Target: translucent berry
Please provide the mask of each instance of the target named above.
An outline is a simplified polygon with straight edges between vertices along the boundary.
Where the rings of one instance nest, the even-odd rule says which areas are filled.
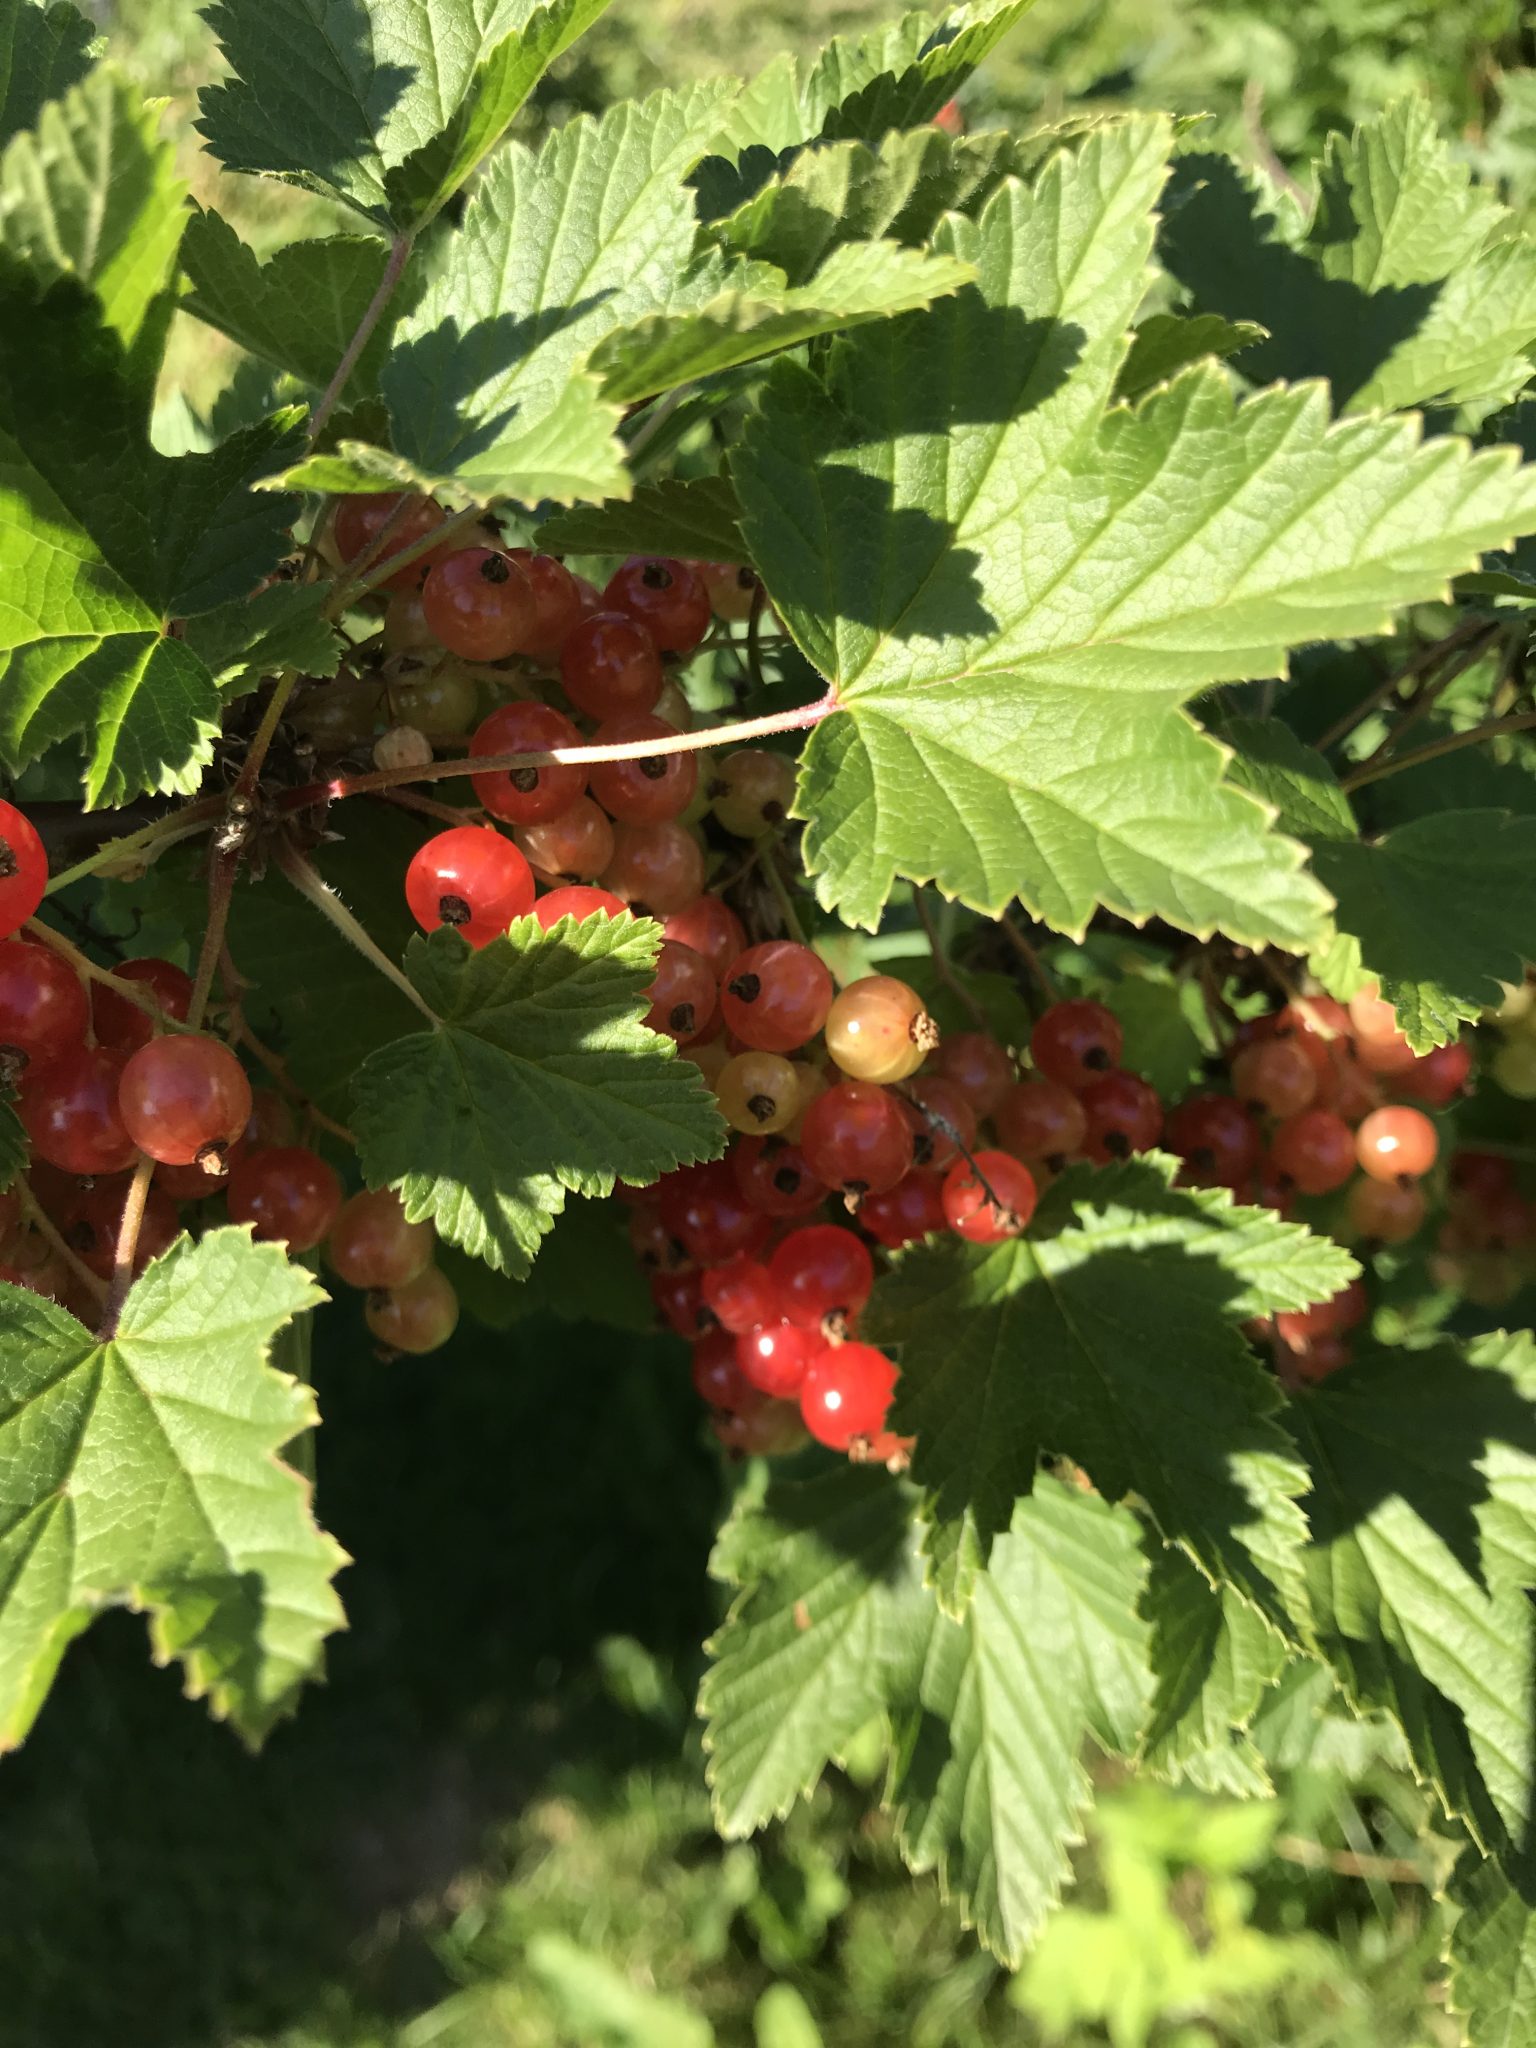
[[[1116,1070],[1093,1081],[1079,1091],[1088,1126],[1084,1149],[1088,1157],[1100,1165],[1155,1146],[1163,1130],[1163,1108],[1156,1091],[1144,1079],[1126,1072]]]
[[[913,1133],[897,1099],[877,1084],[849,1081],[830,1087],[807,1110],[801,1140],[806,1159],[813,1173],[825,1184],[855,1198],[894,1187],[913,1166]]]
[[[495,817],[525,827],[568,814],[587,788],[587,770],[579,764],[558,764],[482,772],[470,777],[478,802]],[[476,729],[470,742],[470,757],[502,756],[515,752],[538,753],[582,745],[582,736],[571,720],[552,706],[533,702],[516,702],[498,706]]]
[[[885,1354],[869,1344],[850,1342],[821,1348],[807,1368],[800,1390],[801,1414],[812,1436],[831,1449],[847,1451],[861,1440],[875,1440],[884,1429],[897,1378],[897,1368]]]
[[[1367,1178],[1358,1179],[1350,1189],[1347,1204],[1349,1222],[1355,1234],[1367,1241],[1384,1244],[1400,1244],[1413,1237],[1424,1223],[1427,1206],[1422,1189],[1416,1182],[1407,1183]]]
[[[48,861],[42,842],[31,822],[13,805],[0,798],[0,938],[11,936],[38,910],[48,881]]]
[[[736,1357],[745,1380],[760,1391],[780,1400],[797,1395],[810,1364],[823,1344],[817,1332],[784,1319],[761,1324],[736,1337]]]
[[[524,548],[509,549],[509,558],[524,575],[534,600],[534,618],[522,651],[543,662],[555,657],[583,617],[583,600],[575,578],[555,557]]]
[[[701,1299],[724,1329],[739,1335],[763,1324],[781,1319],[782,1312],[769,1268],[759,1260],[740,1254],[722,1264],[705,1269],[701,1276]]]
[[[1234,1095],[1251,1109],[1279,1118],[1294,1116],[1312,1105],[1318,1089],[1318,1074],[1308,1054],[1293,1038],[1274,1038],[1243,1047],[1232,1062],[1232,1083]]]
[[[666,1325],[676,1334],[688,1340],[696,1338],[712,1326],[712,1312],[706,1312],[702,1294],[702,1278],[699,1269],[691,1266],[652,1272],[649,1285],[653,1303]]]
[[[388,1189],[358,1192],[343,1203],[325,1243],[329,1262],[340,1279],[350,1286],[367,1290],[390,1290],[404,1287],[430,1265],[436,1236],[430,1223],[409,1223],[399,1197]]]
[[[423,616],[440,643],[451,653],[475,663],[494,663],[523,651],[535,628],[536,604],[528,581],[516,564],[498,548],[470,547],[446,555],[431,568],[422,589]]]
[[[930,1061],[929,1072],[953,1084],[966,1097],[978,1119],[990,1118],[1016,1079],[1014,1066],[1005,1049],[987,1033],[972,1031],[947,1035]]]
[[[647,992],[651,1006],[643,1022],[651,1029],[683,1043],[707,1029],[716,1007],[716,982],[706,962],[691,949],[674,941],[664,941],[658,956],[655,978]]]
[[[615,854],[600,879],[605,887],[637,914],[667,919],[687,909],[702,895],[705,878],[704,853],[695,835],[672,819],[649,825],[621,825],[615,829]]]
[[[690,564],[672,558],[640,557],[631,559],[611,578],[603,593],[604,604],[637,620],[649,631],[657,647],[679,657],[692,652],[705,637],[711,621],[711,605],[705,586]]]
[[[713,815],[723,830],[739,838],[754,839],[783,825],[795,792],[796,774],[794,762],[786,756],[759,749],[734,750],[714,767],[708,789]]]
[[[829,1315],[840,1318],[844,1327],[867,1302],[874,1283],[873,1261],[866,1246],[854,1232],[834,1224],[807,1225],[787,1235],[774,1251],[768,1269],[782,1306],[783,1316],[807,1329],[820,1329]]]
[[[623,914],[627,906],[614,894],[602,888],[585,885],[568,885],[549,891],[534,904],[534,914],[543,931],[549,931],[563,918],[572,917],[579,923],[594,915],[615,916]]]
[[[1033,1077],[1010,1087],[993,1114],[998,1134],[1004,1147],[1027,1163],[1042,1162],[1057,1172],[1084,1146],[1088,1123],[1078,1096],[1059,1082]]]
[[[749,566],[699,561],[694,566],[707,591],[714,614],[725,621],[740,622],[749,619],[762,587],[760,579]]]
[[[250,1151],[231,1166],[227,1190],[228,1212],[232,1222],[251,1225],[256,1240],[286,1243],[290,1254],[298,1255],[320,1244],[335,1223],[343,1201],[339,1178],[323,1158],[305,1146],[288,1146]]]
[[[670,1234],[682,1244],[688,1256],[701,1264],[715,1264],[742,1252],[756,1252],[769,1236],[768,1218],[746,1201],[727,1162],[717,1161],[705,1165],[686,1167],[664,1177],[657,1187],[658,1211]]]
[[[373,1337],[390,1351],[413,1355],[425,1355],[440,1349],[454,1333],[460,1315],[457,1291],[439,1268],[430,1264],[418,1275],[396,1288],[371,1290],[365,1306],[365,1321]]]
[[[1374,1111],[1359,1127],[1355,1140],[1358,1159],[1363,1170],[1374,1179],[1389,1180],[1404,1177],[1415,1179],[1429,1171],[1438,1153],[1438,1140],[1434,1125],[1422,1112],[1411,1108],[1391,1106]]]
[[[1418,1057],[1396,1077],[1397,1090],[1432,1108],[1441,1109],[1448,1107],[1467,1091],[1473,1063],[1473,1049],[1468,1041],[1452,1041]]]
[[[889,1084],[909,1078],[939,1044],[939,1032],[918,993],[898,978],[873,974],[850,983],[834,999],[823,1024],[828,1052],[839,1067],[853,1078]]]
[[[955,1084],[941,1076],[918,1074],[908,1084],[899,1099],[914,1133],[914,1162],[917,1167],[946,1167],[964,1152],[973,1149],[977,1131],[977,1116],[970,1102]]]
[[[719,896],[705,893],[684,909],[665,918],[665,936],[689,946],[708,961],[718,981],[733,960],[746,949],[746,934],[740,918]]]
[[[735,1335],[724,1329],[709,1331],[693,1345],[691,1381],[697,1393],[711,1408],[733,1414],[752,1409],[761,1397],[744,1377],[737,1359]]]
[[[958,1159],[946,1173],[942,1193],[944,1215],[950,1229],[970,1243],[987,1244],[1018,1236],[1026,1228],[1036,1206],[1036,1185],[1028,1168],[1010,1153],[984,1149],[970,1161]]]
[[[653,713],[664,685],[665,673],[655,642],[645,627],[621,612],[606,610],[582,619],[568,636],[561,651],[561,679],[567,697],[578,710],[599,721]]]
[[[1281,1121],[1271,1138],[1270,1157],[1275,1169],[1302,1194],[1316,1197],[1343,1186],[1354,1174],[1356,1163],[1355,1136],[1349,1125],[1333,1111],[1313,1108]]]
[[[936,1170],[913,1169],[892,1189],[867,1197],[858,1208],[859,1225],[887,1249],[895,1249],[946,1229],[947,1224],[942,1195],[944,1175]]]
[[[1038,1019],[1031,1034],[1030,1049],[1034,1065],[1047,1078],[1076,1091],[1119,1065],[1123,1050],[1123,1033],[1118,1018],[1103,1004],[1088,997],[1053,1003]]]
[[[770,1135],[784,1129],[795,1117],[798,1105],[798,1090],[794,1066],[780,1055],[752,1050],[731,1057],[721,1069],[714,1086],[721,1113],[733,1129],[751,1135]]]
[[[125,1127],[118,1105],[118,1089],[125,1057],[107,1048],[79,1045],[22,1085],[19,1112],[36,1156],[61,1171],[85,1176],[114,1174],[133,1166],[136,1155],[135,1143]]]
[[[96,1042],[129,1053],[150,1040],[156,1030],[155,1018],[105,983],[92,984],[91,1013]],[[118,979],[139,986],[168,1018],[181,1022],[187,1017],[192,991],[191,978],[172,962],[153,956],[126,961],[112,970]],[[0,1024],[0,1038],[6,1036]]]
[[[490,827],[452,827],[422,845],[408,865],[405,881],[406,900],[417,923],[426,932],[448,925],[477,950],[505,933],[512,921],[534,909],[534,881],[527,862],[511,841]]]
[[[752,1048],[783,1053],[799,1049],[821,1030],[833,1002],[834,986],[829,969],[809,947],[781,939],[753,947],[737,957],[728,968],[721,987],[721,1008],[727,1027]]]
[[[20,938],[0,941],[0,1079],[15,1085],[28,1075],[35,1078],[83,1043],[92,1008],[84,986],[67,961],[45,946]]]
[[[172,1166],[200,1166],[220,1174],[227,1163],[229,1149],[245,1130],[252,1109],[251,1085],[236,1055],[223,1042],[199,1033],[156,1037],[129,1056],[119,1081],[118,1104],[123,1124],[136,1147],[151,1158]]]
[[[1164,1144],[1184,1161],[1183,1181],[1193,1185],[1240,1188],[1251,1178],[1263,1150],[1260,1130],[1248,1110],[1233,1097],[1212,1093],[1197,1093],[1187,1098],[1168,1114]]]
[[[697,786],[698,766],[695,752],[647,754],[636,758],[593,762],[590,773],[591,793],[614,818],[627,823],[648,824],[674,819],[690,804]],[[605,720],[594,735],[594,744],[616,746],[677,738],[676,729],[659,718],[632,715]]]
[[[799,1144],[774,1135],[766,1139],[745,1137],[732,1147],[728,1162],[738,1187],[751,1206],[767,1217],[780,1220],[807,1214],[822,1204],[830,1192],[826,1184],[813,1173]]]
[[[342,562],[349,567],[360,563],[387,526],[388,538],[363,572],[371,579],[397,554],[414,545],[445,523],[446,515],[434,499],[398,493],[379,493],[344,497],[338,501],[333,530],[336,548]],[[385,587],[395,590],[419,588],[429,569],[432,555],[420,556],[385,579]]]

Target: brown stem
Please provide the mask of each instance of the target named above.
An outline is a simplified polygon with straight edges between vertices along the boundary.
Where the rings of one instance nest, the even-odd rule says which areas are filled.
[[[247,1050],[271,1077],[282,1092],[291,1098],[311,1122],[350,1147],[355,1148],[357,1140],[349,1129],[320,1109],[292,1078],[285,1060],[254,1035],[242,1016],[236,1022],[230,1034],[230,1042]]]
[[[104,1342],[114,1336],[134,1277],[133,1269],[155,1162],[145,1156],[140,1161],[126,1196],[119,1229],[111,1281],[107,1292],[98,1334]]]
[[[1349,735],[1370,714],[1393,697],[1403,684],[1432,669],[1443,659],[1486,630],[1487,619],[1471,618],[1464,621],[1446,637],[1423,648],[1402,667],[1389,675],[1347,712],[1314,743],[1318,751],[1327,752]]]
[[[1310,1869],[1326,1870],[1341,1875],[1398,1884],[1428,1885],[1429,1880],[1419,1865],[1410,1859],[1370,1855],[1348,1850],[1330,1850],[1315,1842],[1293,1835],[1281,1835],[1274,1840],[1274,1852],[1283,1859]]]
[[[1058,998],[1057,987],[1035,948],[1005,911],[996,921],[1028,970],[1038,983],[1048,1003],[1054,1003]]]
[[[395,291],[411,254],[414,237],[403,232],[395,238],[381,279],[309,423],[308,437],[312,443],[317,438],[335,407],[365,347]]]
[[[168,1016],[142,983],[134,982],[96,964],[67,938],[38,918],[28,919],[25,929],[65,960],[82,979],[109,987],[124,1000],[150,1017],[159,1028],[179,1032],[187,1028],[181,1021]]]
[[[1369,768],[1397,751],[1405,734],[1438,702],[1450,685],[1483,659],[1489,647],[1504,629],[1495,623],[1488,625],[1482,634],[1474,638],[1441,666],[1439,671],[1421,684],[1391,729],[1360,766]]]
[[[393,805],[434,819],[450,826],[481,822],[485,822],[486,814],[480,806],[466,806],[461,808],[435,801],[408,790],[397,789],[379,792],[380,799]]]
[[[171,845],[210,829],[218,820],[223,808],[222,799],[213,798],[198,800],[130,834],[105,842],[92,854],[70,867],[50,876],[45,894],[51,896],[115,861],[142,851],[156,855]]]
[[[990,1036],[992,1027],[983,1008],[971,992],[964,987],[945,952],[922,889],[914,886],[913,905],[927,940],[935,969],[941,981],[957,999],[980,1031]]]
[[[195,1031],[201,1028],[210,998],[216,969],[224,949],[234,885],[239,865],[239,851],[215,851],[211,859],[208,893],[207,920],[190,998],[186,1022],[188,1029]]]
[[[1476,727],[1452,734],[1408,752],[1362,768],[1342,779],[1341,786],[1346,793],[1388,776],[1439,758],[1465,747],[1507,734],[1536,728],[1536,711],[1490,721]]]
[[[831,692],[807,706],[702,731],[616,744],[571,746],[538,752],[511,752],[481,757],[458,756],[409,769],[373,771],[308,785],[285,794],[280,800],[281,809],[299,809],[350,796],[386,790],[409,783],[556,765],[634,760],[733,745],[751,738],[812,727],[841,707]]]

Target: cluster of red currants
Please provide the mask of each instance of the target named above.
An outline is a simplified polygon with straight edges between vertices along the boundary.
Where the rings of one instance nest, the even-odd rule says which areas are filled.
[[[154,1162],[132,1258],[135,1272],[166,1250],[187,1223],[213,1220],[209,1202],[221,1197],[229,1219],[299,1255],[325,1243],[331,1267],[345,1282],[369,1290],[367,1321],[382,1344],[395,1351],[426,1352],[446,1340],[457,1318],[457,1301],[448,1280],[431,1264],[435,1236],[429,1225],[409,1225],[394,1194],[363,1192],[344,1202],[340,1179],[323,1157],[296,1141],[295,1117],[281,1096],[253,1089],[236,1052],[215,1036],[183,1028],[194,992],[189,976],[158,956],[134,959],[84,980],[62,952],[21,932],[41,901],[48,874],[45,853],[25,815],[0,801],[0,1080],[14,1095],[32,1149],[27,1186],[38,1212],[25,1211],[18,1192],[0,1195],[0,1278],[65,1304],[89,1321],[92,1304],[66,1253],[100,1281],[112,1276],[131,1181],[141,1160]]]

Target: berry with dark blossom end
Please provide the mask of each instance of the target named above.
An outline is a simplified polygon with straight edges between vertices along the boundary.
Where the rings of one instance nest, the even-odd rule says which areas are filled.
[[[587,788],[587,770],[579,764],[553,763],[544,766],[480,772],[470,777],[478,802],[495,817],[525,827],[567,814]],[[537,754],[582,745],[582,735],[569,718],[552,706],[532,701],[500,704],[477,726],[468,747],[472,759],[519,753]]]
[[[33,1079],[83,1043],[92,1008],[84,986],[68,962],[47,947],[19,937],[0,942],[0,1077],[14,1085],[27,1076]]]
[[[1091,1161],[1103,1165],[1153,1147],[1163,1133],[1164,1109],[1155,1089],[1138,1075],[1114,1070],[1079,1090],[1088,1125],[1084,1149]]]
[[[405,892],[413,917],[425,932],[448,925],[477,950],[505,933],[513,920],[533,910],[535,889],[528,863],[512,842],[488,826],[452,827],[425,843],[413,857],[406,871]]]
[[[658,955],[654,980],[646,992],[651,1004],[643,1022],[651,1029],[682,1043],[691,1040],[709,1027],[716,1005],[716,984],[706,962],[689,948],[674,941],[664,941]]]
[[[632,758],[593,762],[590,773],[591,793],[615,820],[635,824],[652,824],[676,818],[691,802],[697,786],[698,762],[694,751],[652,752]],[[645,742],[671,740],[680,737],[675,728],[657,717],[629,715],[605,720],[593,735],[595,745],[630,746]]]
[[[667,679],[655,642],[644,626],[620,611],[606,610],[582,619],[567,637],[560,655],[561,676],[566,695],[577,710],[597,720],[646,715],[654,711]]]
[[[969,1243],[995,1244],[1023,1233],[1034,1211],[1037,1197],[1035,1182],[1027,1166],[1007,1152],[983,1149],[972,1160],[958,1159],[946,1173],[942,1193],[943,1210],[950,1229]]]
[[[801,1141],[810,1170],[821,1180],[855,1200],[894,1187],[913,1166],[913,1134],[898,1099],[877,1084],[849,1080],[827,1089],[806,1111]]]
[[[701,1299],[724,1329],[738,1335],[781,1318],[782,1311],[770,1270],[758,1259],[739,1254],[723,1263],[704,1270],[701,1276]]]
[[[669,1232],[682,1244],[688,1256],[703,1264],[714,1264],[741,1252],[756,1252],[766,1242],[770,1229],[769,1220],[744,1198],[726,1161],[682,1168],[663,1177],[657,1188],[658,1211]]]
[[[853,1231],[836,1225],[818,1224],[792,1231],[775,1249],[768,1270],[788,1321],[819,1330],[828,1316],[836,1314],[848,1323],[866,1303],[874,1285],[874,1267],[868,1248]]]
[[[752,1048],[783,1054],[799,1049],[821,1030],[833,1002],[834,986],[829,970],[810,947],[782,939],[749,948],[730,964],[721,983],[721,1009],[727,1027]]]
[[[1030,1049],[1035,1067],[1048,1078],[1076,1092],[1118,1066],[1123,1053],[1123,1031],[1118,1019],[1104,1004],[1087,997],[1053,1003],[1038,1019],[1031,1034]]]
[[[118,1104],[125,1129],[139,1150],[158,1162],[173,1166],[201,1166],[222,1174],[231,1148],[245,1130],[252,1108],[252,1090],[242,1065],[227,1045],[204,1034],[189,1033],[156,1037],[129,1056],[119,1081]]]
[[[808,1214],[825,1202],[830,1190],[812,1171],[799,1144],[774,1135],[767,1138],[743,1137],[733,1146],[727,1159],[738,1187],[751,1206],[772,1219],[784,1220]]]
[[[474,663],[495,663],[524,650],[535,629],[536,607],[533,593],[521,569],[499,548],[471,547],[448,554],[433,565],[422,588],[423,617],[440,643],[451,653]]]
[[[1238,1188],[1248,1183],[1263,1151],[1260,1131],[1249,1111],[1234,1097],[1213,1093],[1196,1093],[1177,1105],[1167,1116],[1165,1146],[1185,1162],[1180,1180],[1193,1185]]]
[[[365,1320],[372,1335],[390,1352],[415,1356],[428,1354],[441,1348],[452,1335],[459,1319],[459,1301],[455,1288],[438,1267],[431,1265],[398,1288],[370,1290],[365,1307]]]
[[[914,1134],[914,1162],[917,1167],[945,1168],[965,1151],[973,1149],[977,1133],[977,1116],[970,1102],[955,1084],[940,1075],[918,1074],[907,1085],[899,1098]]]
[[[727,1060],[714,1080],[714,1088],[719,1109],[733,1129],[749,1135],[771,1135],[785,1128],[798,1114],[799,1094],[795,1066],[779,1054],[749,1050]]]
[[[1275,1170],[1302,1195],[1319,1196],[1343,1186],[1354,1174],[1356,1159],[1354,1133],[1343,1119],[1331,1110],[1313,1108],[1281,1121],[1271,1137],[1270,1159]]]
[[[615,573],[603,592],[604,603],[644,625],[659,649],[678,657],[692,652],[704,638],[711,622],[711,603],[703,582],[690,564],[672,557],[634,557]]]
[[[41,839],[28,818],[16,807],[0,798],[0,938],[10,936],[35,914],[42,900],[48,881],[48,861]]]

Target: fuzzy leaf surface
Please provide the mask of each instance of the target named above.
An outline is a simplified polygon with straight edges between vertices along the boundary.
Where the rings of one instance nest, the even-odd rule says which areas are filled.
[[[345,1557],[312,1520],[306,1486],[277,1453],[316,1417],[309,1389],[269,1369],[269,1350],[280,1329],[322,1297],[305,1270],[242,1231],[219,1230],[194,1243],[184,1238],[133,1284],[115,1337],[101,1342],[59,1307],[10,1286],[0,1290],[0,1749],[23,1740],[69,1643],[107,1603],[126,1601],[149,1613],[156,1656],[184,1662],[188,1690],[256,1743],[318,1668],[323,1640],[343,1622],[331,1581]]]
[[[928,1512],[936,1526],[971,1514],[982,1546],[1009,1522],[1016,1498],[1029,1492],[1041,1454],[1067,1455],[1080,1463],[1107,1500],[1137,1494],[1167,1541],[1178,1543],[1212,1580],[1229,1584],[1281,1626],[1306,1612],[1301,1562],[1305,1474],[1278,1419],[1279,1396],[1236,1328],[1252,1315],[1326,1298],[1347,1282],[1355,1263],[1337,1245],[1260,1210],[1235,1207],[1224,1193],[1171,1188],[1172,1162],[1150,1155],[1104,1171],[1072,1170],[1048,1191],[1028,1237],[986,1249],[948,1240],[913,1248],[879,1281],[864,1320],[870,1340],[894,1344],[901,1369],[891,1427],[917,1436],[912,1475],[931,1495]]]
[[[359,1155],[368,1182],[399,1187],[412,1220],[431,1217],[443,1237],[499,1270],[523,1274],[570,1192],[605,1196],[619,1178],[641,1183],[718,1151],[724,1127],[697,1069],[641,1023],[661,933],[653,921],[623,918],[566,923],[543,935],[532,918],[517,920],[510,935],[472,953],[449,931],[413,942],[406,955],[407,974],[441,1021],[436,1028],[387,1045],[367,1059],[354,1084]]]

